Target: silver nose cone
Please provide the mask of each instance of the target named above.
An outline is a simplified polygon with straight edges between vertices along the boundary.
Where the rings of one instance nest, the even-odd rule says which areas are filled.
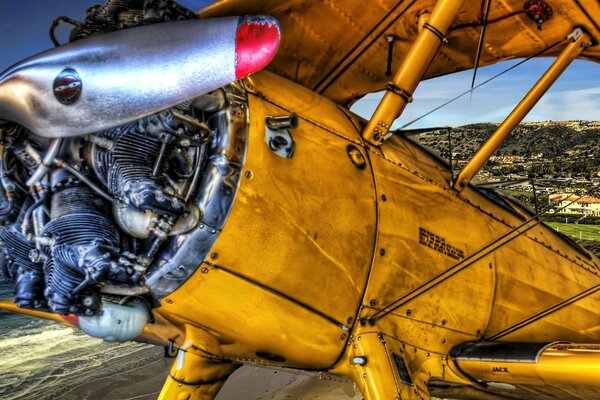
[[[272,17],[227,17],[223,18],[172,22],[140,27],[90,37],[49,50],[18,63],[0,75],[0,119],[17,122],[39,135],[46,137],[68,137],[91,133],[117,126],[159,111],[216,89],[262,68],[274,57],[279,41],[279,27]]]

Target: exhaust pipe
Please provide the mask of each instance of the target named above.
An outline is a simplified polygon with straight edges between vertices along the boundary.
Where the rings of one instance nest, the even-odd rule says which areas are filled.
[[[270,16],[245,16],[181,21],[138,27],[86,38],[44,52],[16,64],[0,75],[0,119],[17,122],[40,136],[52,138],[79,136],[115,127],[197,97],[257,71],[266,66],[275,55],[279,43],[280,33],[277,21]]]
[[[560,342],[546,343],[498,342],[467,342],[454,347],[450,353],[451,364],[461,373],[482,384],[493,387],[507,389],[515,389],[519,384],[532,385],[578,385],[600,387],[600,344],[577,344]]]

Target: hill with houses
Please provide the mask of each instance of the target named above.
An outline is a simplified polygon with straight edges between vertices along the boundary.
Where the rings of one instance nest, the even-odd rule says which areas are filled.
[[[546,121],[542,122],[521,123],[486,164],[475,178],[473,183],[485,183],[509,180],[532,179],[541,188],[548,188],[541,191],[551,193],[583,190],[592,194],[600,191],[600,121]],[[438,130],[410,137],[448,161],[452,150],[453,169],[457,171],[463,166],[485,140],[494,132],[498,125],[494,123],[484,123],[463,126],[451,129],[450,136],[446,130]]]

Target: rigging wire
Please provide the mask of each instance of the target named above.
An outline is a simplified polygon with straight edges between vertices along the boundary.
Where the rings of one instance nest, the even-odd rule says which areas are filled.
[[[400,127],[399,130],[403,130],[405,128],[426,117],[436,111],[450,104],[477,89],[488,83],[493,80],[516,68],[526,62],[534,58],[539,56],[545,52],[557,46],[568,39],[564,38],[530,55],[526,58],[493,76],[484,81],[470,89],[464,92],[440,105],[422,115],[415,119],[414,119]]]
[[[546,210],[542,210],[520,224],[512,228],[507,232],[485,245],[454,265],[438,274],[401,297],[393,301],[376,312],[371,316],[364,319],[372,324],[389,314],[408,302],[411,301],[435,287],[489,254],[497,250],[536,226],[547,218],[540,217]],[[583,194],[564,206],[560,207],[557,211],[561,211],[581,199]],[[531,222],[532,224],[521,231],[519,230]],[[515,233],[516,231],[516,235],[509,237]],[[501,240],[502,243],[498,244]]]
[[[470,88],[472,93],[473,88],[475,84],[477,72],[479,65],[481,55],[483,48],[484,41],[487,25],[491,2],[491,0],[483,0],[485,3],[485,10],[483,14],[482,27],[479,39],[473,71],[473,75]]]

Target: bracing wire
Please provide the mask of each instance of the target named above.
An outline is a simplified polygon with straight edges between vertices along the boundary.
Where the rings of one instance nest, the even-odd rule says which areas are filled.
[[[566,40],[568,38],[564,38],[534,53],[515,64],[493,76],[484,81],[468,90],[449,100],[422,115],[415,119],[414,119],[400,127],[399,130],[402,130],[407,127],[417,122],[431,114],[436,111],[448,105],[479,88],[501,76],[510,71],[518,67],[531,59],[539,56],[545,52],[557,46]]]
[[[546,219],[540,215],[546,210],[543,210],[508,231],[499,237],[493,240],[449,268],[441,272],[433,278],[422,284],[401,297],[389,303],[366,319],[371,324],[391,313],[403,305],[412,300],[427,292],[489,254],[497,250],[536,226]],[[569,206],[583,197],[583,194],[557,210],[559,211]],[[533,223],[527,227],[532,221]]]
[[[491,0],[483,0],[485,3],[485,8],[483,14],[482,27],[478,44],[474,66],[473,70],[473,74],[470,88],[472,93],[472,91],[475,84],[476,77],[479,66],[480,59],[483,47],[489,14],[491,2]]]

